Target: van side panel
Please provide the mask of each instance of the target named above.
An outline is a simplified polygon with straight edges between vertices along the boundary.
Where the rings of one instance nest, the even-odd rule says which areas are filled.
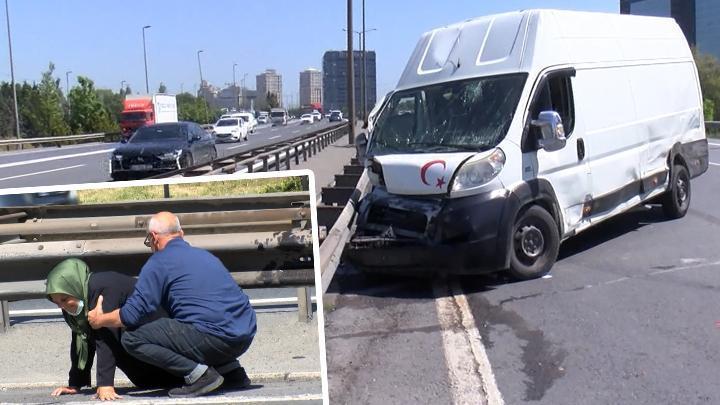
[[[627,67],[609,67],[609,68],[579,69],[573,82],[576,111],[576,115],[581,116],[585,126],[584,141],[587,161],[591,172],[591,181],[590,194],[594,200],[608,194],[620,192],[626,185],[641,180],[641,156],[646,147],[647,139],[646,135],[634,127],[635,114]],[[620,200],[626,201],[630,196],[626,196]]]
[[[627,67],[635,102],[636,116],[635,130],[645,134],[649,145],[641,163],[644,178],[668,169],[667,162],[670,150],[675,143],[683,144],[705,138],[700,94],[696,81],[694,65],[690,62],[679,63],[659,64]]]

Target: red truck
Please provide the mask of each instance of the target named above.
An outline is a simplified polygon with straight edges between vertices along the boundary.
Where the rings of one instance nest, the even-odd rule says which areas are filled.
[[[137,128],[158,123],[174,122],[178,122],[177,107],[177,103],[175,95],[161,94],[154,94],[152,95],[127,95],[124,101],[124,106],[119,123],[122,131],[123,140],[127,140],[134,132]]]

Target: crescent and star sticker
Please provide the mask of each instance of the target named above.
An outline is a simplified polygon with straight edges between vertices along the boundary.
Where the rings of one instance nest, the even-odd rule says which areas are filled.
[[[432,160],[423,165],[420,172],[421,181],[428,186],[431,185],[427,180],[426,174],[428,170],[434,165],[441,165],[444,173],[446,166],[446,162],[443,160]],[[443,176],[437,178],[436,188],[442,188],[446,182]]]

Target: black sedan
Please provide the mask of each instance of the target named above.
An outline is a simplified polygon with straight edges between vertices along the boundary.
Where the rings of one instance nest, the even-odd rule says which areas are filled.
[[[178,122],[152,125],[140,128],[131,137],[128,142],[115,149],[112,155],[110,164],[112,180],[125,180],[135,177],[141,177],[194,166],[212,161],[217,158],[217,149],[212,135],[207,133],[200,125],[190,122]]]

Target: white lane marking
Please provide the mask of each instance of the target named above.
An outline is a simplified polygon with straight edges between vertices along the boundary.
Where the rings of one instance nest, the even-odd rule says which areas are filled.
[[[717,163],[709,162],[710,165],[715,166],[720,166],[720,163]]]
[[[274,132],[278,130],[276,127],[275,129],[271,129],[271,132]]]
[[[708,142],[709,145],[714,146],[720,147],[720,143],[716,143]]]
[[[226,149],[230,150],[243,147],[248,145],[244,144],[239,144],[241,145],[231,146],[233,147],[229,147]]]
[[[268,396],[246,396],[224,395],[218,395],[210,397],[199,397],[188,399],[169,399],[163,398],[162,403],[173,404],[186,404],[190,403],[197,404],[216,404],[239,403],[263,403],[280,402],[303,401],[320,401],[323,399],[322,394],[298,394],[296,395]],[[122,400],[123,404],[143,405],[158,404],[157,398],[145,400]],[[128,396],[123,397],[128,399]]]
[[[269,137],[268,139],[270,140],[280,138],[281,136],[279,135],[277,136]]]
[[[490,405],[503,405],[504,401],[499,391],[486,353],[478,330],[466,299],[456,282],[451,287],[439,281],[433,286],[436,298],[436,308],[442,331],[443,347],[450,380],[451,390],[454,403],[486,403]],[[462,324],[462,328],[457,327]]]
[[[0,177],[0,181],[15,179],[19,178],[32,176],[42,174],[72,169],[85,166],[85,164],[78,164],[80,165],[76,165],[65,167],[53,169],[37,172],[29,173],[18,175],[1,178]]]
[[[53,157],[35,159],[18,162],[8,163],[4,164],[0,164],[0,169],[5,168],[45,162],[71,158],[87,156],[106,153],[112,152],[115,148],[110,149],[105,149],[97,151],[80,153],[68,155],[55,156]]]
[[[299,131],[301,130],[299,130],[292,131],[293,134],[301,132]]]

